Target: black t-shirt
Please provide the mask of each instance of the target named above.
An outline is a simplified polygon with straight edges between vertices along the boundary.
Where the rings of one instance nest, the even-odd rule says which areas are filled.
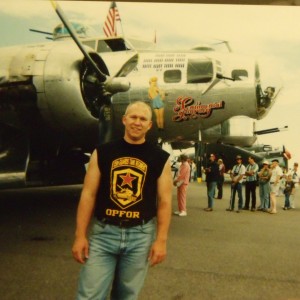
[[[98,160],[98,164],[101,174],[100,186],[98,192],[95,214],[98,219],[106,218],[125,219],[129,219],[135,221],[141,219],[150,219],[156,216],[157,208],[157,180],[161,174],[169,155],[168,153],[159,147],[148,142],[141,144],[129,144],[123,139],[101,145],[97,148]]]
[[[211,182],[218,181],[219,177],[220,177],[219,166],[216,161],[211,162],[210,160],[207,167],[210,171],[206,173],[206,180],[207,182]]]
[[[288,195],[290,195],[295,185],[293,181],[286,181],[285,186],[285,188],[284,193]]]

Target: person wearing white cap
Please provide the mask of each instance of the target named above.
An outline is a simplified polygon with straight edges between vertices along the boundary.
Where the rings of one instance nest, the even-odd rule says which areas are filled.
[[[258,174],[259,181],[259,185],[260,205],[258,209],[258,210],[266,212],[269,208],[270,184],[269,182],[272,174],[270,169],[269,168],[269,163],[266,159],[264,162],[263,160],[263,164],[262,168]]]
[[[242,163],[242,158],[239,154],[236,157],[236,162],[238,162],[234,166],[230,175],[232,181],[231,184],[231,188],[230,205],[228,209],[225,210],[229,211],[233,211],[234,209],[235,203],[235,199],[236,191],[238,194],[238,209],[237,211],[238,213],[242,211],[243,205],[242,186],[243,178],[245,174],[246,170],[245,166]]]
[[[276,196],[279,190],[280,184],[280,179],[283,174],[282,170],[279,166],[279,163],[277,159],[273,159],[272,161],[271,170],[272,173],[270,181],[271,188],[270,195],[270,208],[269,213],[274,214],[278,213],[277,212],[276,203]]]

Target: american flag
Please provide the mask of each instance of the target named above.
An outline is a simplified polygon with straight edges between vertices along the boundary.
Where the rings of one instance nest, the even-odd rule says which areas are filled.
[[[116,22],[121,20],[118,9],[115,2],[111,2],[111,3],[106,19],[104,23],[103,30],[106,36],[108,37],[117,36],[117,29]]]

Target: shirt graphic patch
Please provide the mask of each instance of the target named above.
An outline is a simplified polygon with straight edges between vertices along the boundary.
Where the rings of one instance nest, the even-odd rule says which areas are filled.
[[[129,157],[125,157],[116,159],[112,162],[111,173],[111,180],[110,197],[120,208],[125,209],[137,203],[143,199],[142,191],[145,179],[147,172],[147,165],[142,161],[138,159]]]

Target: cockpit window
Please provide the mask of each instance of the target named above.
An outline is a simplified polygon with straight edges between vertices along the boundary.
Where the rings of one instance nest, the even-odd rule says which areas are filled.
[[[213,65],[211,60],[210,60],[189,59],[188,63],[187,74],[187,83],[204,83],[209,82],[212,80],[213,76]]]
[[[181,76],[182,74],[180,70],[168,70],[164,72],[164,82],[167,83],[179,83],[181,80],[182,76]]]
[[[114,39],[100,40],[98,42],[97,52],[114,52],[121,51],[130,50],[126,44],[123,38],[116,38]]]

